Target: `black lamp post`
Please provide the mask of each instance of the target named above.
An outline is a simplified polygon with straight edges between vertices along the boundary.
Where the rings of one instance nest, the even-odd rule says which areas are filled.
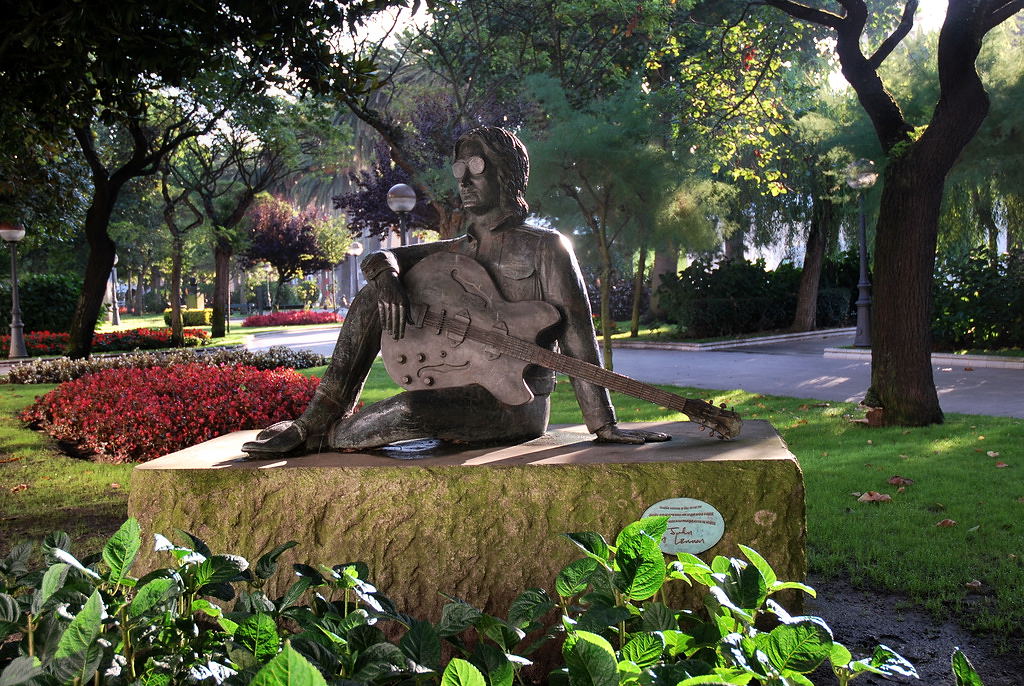
[[[859,248],[859,272],[857,310],[857,319],[854,347],[871,347],[870,317],[871,313],[871,284],[868,277],[868,261],[866,235],[866,219],[864,207],[864,191],[872,187],[877,180],[878,174],[874,161],[861,159],[850,164],[846,170],[846,179],[848,186],[858,192],[859,222],[858,238]]]
[[[12,300],[11,311],[9,359],[16,359],[28,357],[27,349],[25,344],[18,291],[17,265],[16,258],[16,244],[26,235],[23,227],[11,224],[0,223],[0,236],[9,246],[11,257],[11,294]]]
[[[396,184],[388,191],[387,198],[388,207],[399,215],[400,229],[400,244],[404,245],[408,244],[407,228],[408,214],[414,209],[416,202],[416,195],[414,189],[410,186],[406,184]]]
[[[115,254],[110,278],[111,282],[112,305],[111,324],[114,326],[120,326],[121,320],[119,311],[118,292],[118,284],[116,266],[118,263],[118,256]]]

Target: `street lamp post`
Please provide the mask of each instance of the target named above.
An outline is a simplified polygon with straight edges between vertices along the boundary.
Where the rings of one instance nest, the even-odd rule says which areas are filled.
[[[16,252],[16,244],[25,236],[25,228],[11,224],[0,223],[0,236],[8,245],[11,256],[11,295],[12,301],[11,310],[9,359],[18,359],[28,357],[23,331],[18,291],[18,286]]]
[[[400,229],[400,244],[405,246],[408,242],[408,230],[407,226],[408,218],[408,213],[414,209],[416,202],[416,195],[414,189],[410,186],[406,184],[396,184],[388,190],[387,199],[388,207],[399,215]]]
[[[872,187],[877,180],[878,173],[872,160],[860,159],[850,164],[846,170],[846,179],[848,186],[858,192],[859,224],[858,236],[859,250],[859,273],[858,290],[856,331],[854,342],[855,347],[871,347],[871,331],[870,327],[871,307],[871,284],[868,277],[868,260],[866,236],[866,217],[864,207],[864,191]]]
[[[364,247],[361,241],[352,241],[347,251],[347,256],[351,259],[348,267],[349,279],[349,295],[353,297],[359,289],[358,278],[358,257],[362,255],[364,251]]]
[[[118,256],[115,254],[110,278],[111,282],[112,305],[111,324],[114,326],[120,326],[121,320],[119,311],[118,292],[118,285],[116,265],[118,264]]]

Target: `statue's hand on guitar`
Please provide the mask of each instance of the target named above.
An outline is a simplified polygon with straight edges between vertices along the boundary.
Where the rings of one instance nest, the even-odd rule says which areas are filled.
[[[649,442],[661,442],[670,440],[671,437],[667,434],[660,432],[641,430],[624,429],[619,427],[614,423],[609,423],[599,428],[596,432],[597,438],[597,442],[610,443],[635,444],[641,444]]]
[[[391,271],[383,271],[375,277],[374,283],[377,289],[379,315],[383,333],[390,336],[395,340],[404,338],[406,322],[409,310],[409,301],[405,290],[397,274]]]

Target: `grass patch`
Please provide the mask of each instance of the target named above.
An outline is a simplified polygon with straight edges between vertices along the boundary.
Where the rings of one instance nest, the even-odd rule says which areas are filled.
[[[952,614],[975,630],[1011,637],[1024,622],[1024,609],[1019,590],[1024,587],[1024,481],[1018,475],[1024,464],[1019,438],[1024,432],[1024,419],[950,414],[942,426],[874,429],[848,421],[857,409],[851,404],[665,386],[683,395],[728,403],[746,418],[772,421],[801,462],[806,480],[809,560],[813,570],[827,576],[848,577],[854,584],[905,593],[941,618]],[[51,386],[0,386],[0,459],[19,458],[0,465],[0,549],[25,536],[39,537],[58,527],[78,537],[95,531],[97,541],[78,543],[79,550],[98,549],[98,539],[114,530],[125,514],[130,466],[98,464],[63,456],[46,436],[26,430],[11,414]],[[621,422],[681,419],[681,415],[626,396],[613,394]],[[553,395],[552,423],[581,424],[582,418],[569,384],[562,380]],[[398,392],[379,362],[374,366],[362,396],[368,405]],[[870,490],[891,494],[891,503],[859,503],[853,494]],[[886,481],[895,474],[915,481],[902,494]],[[958,522],[953,528],[936,527],[936,522],[948,518]],[[964,585],[973,579],[982,582],[982,589],[972,590]],[[28,482],[29,488],[13,494],[10,488]],[[323,374],[322,367],[300,372],[309,375]]]
[[[29,430],[16,416],[16,412],[28,406],[36,396],[47,393],[54,385],[4,385],[0,386],[0,533],[0,553],[5,554],[13,543],[29,538],[40,538],[53,530],[63,530],[71,534],[79,551],[96,551],[126,517],[129,480],[131,465],[104,464],[70,457],[61,452],[53,440],[44,434]]]

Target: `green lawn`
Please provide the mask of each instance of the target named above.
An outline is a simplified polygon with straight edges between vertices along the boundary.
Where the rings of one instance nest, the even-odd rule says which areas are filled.
[[[733,406],[746,418],[771,420],[800,460],[806,479],[809,559],[812,569],[827,576],[845,576],[856,584],[904,592],[940,616],[955,615],[974,629],[1001,633],[1019,629],[1024,618],[1024,486],[1024,455],[1019,438],[1024,432],[1024,419],[948,414],[945,425],[910,429],[872,429],[849,419],[859,414],[853,405],[749,394],[665,387],[685,395],[707,398]],[[23,428],[11,414],[49,386],[24,387],[0,385],[0,459],[15,461],[0,463],[0,549],[24,535],[39,536],[56,527],[77,535],[109,533],[124,515],[130,466],[106,465],[63,456],[47,438]],[[681,416],[625,396],[614,397],[621,421],[672,419]],[[553,398],[552,423],[580,423],[582,419],[568,383],[560,382]],[[369,404],[397,390],[377,364],[362,397]],[[855,494],[873,490],[892,495],[892,503],[860,503]],[[914,480],[902,493],[886,481],[895,475]],[[955,520],[956,526],[940,527],[935,524],[944,519]],[[980,589],[965,586],[977,579]]]

